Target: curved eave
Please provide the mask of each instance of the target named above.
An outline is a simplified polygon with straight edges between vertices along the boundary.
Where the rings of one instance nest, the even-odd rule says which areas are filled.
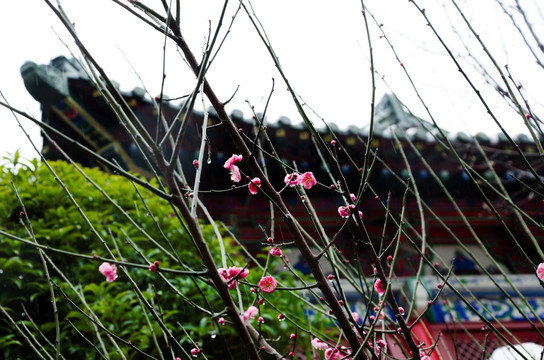
[[[49,106],[60,101],[68,95],[68,86],[66,77],[58,73],[53,69],[42,66],[29,61],[23,64],[20,69],[21,74],[26,88],[33,97],[44,106]]]

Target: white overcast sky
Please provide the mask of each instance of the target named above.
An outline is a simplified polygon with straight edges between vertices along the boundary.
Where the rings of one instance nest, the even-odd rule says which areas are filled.
[[[303,0],[254,1],[254,7],[294,88],[320,117],[345,129],[350,125],[361,127],[368,123],[371,94],[369,51],[361,9],[361,1]],[[423,19],[411,3],[405,0],[366,0],[365,4],[385,32],[439,124],[450,131],[498,133],[498,129],[492,122]],[[110,0],[60,0],[63,7],[72,20],[81,38],[112,79],[120,83],[122,90],[128,91],[141,84],[125,57],[130,61],[152,95],[159,94],[162,74],[163,37],[137,20]],[[18,69],[27,59],[43,65],[58,55],[70,56],[69,48],[78,56],[78,50],[60,23],[42,0],[4,1],[0,6],[0,44],[2,51],[0,71],[0,90],[12,105],[40,117],[39,104],[26,92]],[[246,15],[241,11],[235,21],[231,32],[207,77],[219,96],[225,100],[240,86],[229,110],[239,109],[250,117],[246,100],[251,101],[258,113],[263,109],[274,78],[275,90],[268,112],[268,121],[275,122],[279,116],[287,116],[295,123],[299,122],[296,110],[287,91],[265,49],[253,30]],[[535,67],[533,59],[494,0],[458,1],[464,12],[489,47],[501,67],[508,63],[514,76],[521,81],[530,101],[536,101],[543,94],[544,72]],[[476,73],[464,45],[497,77],[496,73],[454,10],[451,1],[422,0],[417,2],[426,12],[469,74]],[[376,81],[378,100],[390,87],[417,115],[429,119],[384,38],[380,40],[378,28],[369,16],[375,68],[385,79]],[[209,20],[214,30],[223,2],[216,0],[182,1],[182,29],[194,52],[198,54],[208,34]],[[186,94],[194,84],[194,78],[170,42],[167,46],[165,93],[172,98]],[[0,108],[0,157],[19,149],[27,159],[36,155],[11,114]],[[515,133],[524,132],[521,118],[505,106],[496,93],[483,91],[485,96],[506,128]],[[523,1],[531,8],[529,15],[544,39],[544,20],[536,1]],[[21,118],[23,125],[39,148],[41,144],[38,128]],[[224,26],[228,25],[238,2],[231,0]],[[146,0],[146,4],[160,10],[160,0]],[[482,79],[475,77],[477,88],[484,90]],[[451,30],[456,26],[459,36]],[[537,113],[541,108],[534,103]]]

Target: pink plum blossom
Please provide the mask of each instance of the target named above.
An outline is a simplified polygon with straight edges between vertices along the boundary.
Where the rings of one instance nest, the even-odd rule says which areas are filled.
[[[258,308],[254,306],[250,306],[244,313],[244,322],[246,322],[255,318],[255,317],[258,313]]]
[[[340,206],[338,209],[338,214],[343,218],[348,218],[350,213],[348,208],[344,206]]]
[[[261,291],[267,293],[271,293],[275,291],[277,286],[277,281],[271,276],[264,276],[259,282],[259,287]]]
[[[227,269],[222,268],[218,268],[218,272],[221,277],[222,277],[223,281],[227,283],[228,288],[231,289],[235,288],[237,285],[237,281],[236,281],[232,279],[237,278],[242,279],[248,276],[249,270],[234,266]]]
[[[356,312],[352,312],[352,314],[351,314],[353,318],[353,320],[357,323],[359,322],[360,318],[359,314]]]
[[[249,192],[253,195],[257,194],[258,189],[261,185],[261,181],[260,178],[256,177],[249,182],[248,186]]]
[[[233,278],[237,276],[242,279],[247,277],[249,271],[248,269],[244,269],[239,267],[233,266],[234,267],[229,267],[227,271],[229,278]]]
[[[310,189],[316,184],[316,180],[312,172],[305,172],[301,177],[301,178],[300,182],[305,189]]]
[[[377,293],[381,295],[385,293],[385,289],[384,285],[381,280],[381,279],[377,278],[374,284],[374,287]]]
[[[300,184],[302,178],[301,175],[300,175],[296,173],[291,173],[293,174],[287,174],[284,179],[285,184],[290,185],[288,186],[293,187],[299,184]]]
[[[270,255],[275,256],[282,256],[282,250],[280,248],[276,247],[272,247],[269,252]]]
[[[357,199],[355,195],[352,193],[350,195],[351,200],[355,203]]]
[[[112,282],[117,279],[118,275],[117,274],[117,269],[115,264],[111,264],[107,262],[103,262],[99,267],[99,272],[106,277],[106,281],[108,282]]]
[[[241,161],[243,157],[240,155],[233,154],[224,164],[224,168],[228,169],[230,171],[231,179],[232,181],[236,183],[240,181],[241,180],[241,176],[240,171],[237,165],[234,165]]]
[[[224,325],[226,321],[225,320],[223,317],[221,317],[218,319],[218,323],[221,325]]]
[[[313,338],[311,341],[312,346],[316,349],[321,350],[325,350],[329,348],[328,344],[325,342],[317,338]]]
[[[334,360],[342,358],[342,356],[338,349],[336,348],[327,348],[324,353],[325,357],[326,360]]]
[[[193,347],[190,351],[192,356],[195,357],[197,357],[200,352],[200,349],[194,348]]]
[[[537,268],[537,269],[536,273],[538,278],[542,281],[544,281],[544,263],[540,263]]]

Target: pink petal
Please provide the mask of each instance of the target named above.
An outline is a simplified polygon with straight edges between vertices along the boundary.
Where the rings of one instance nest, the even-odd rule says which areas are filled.
[[[233,154],[229,159],[228,158],[224,164],[224,168],[229,169],[235,164],[241,162],[241,161],[243,157],[240,155]]]
[[[261,181],[260,178],[256,177],[250,181],[248,185],[249,192],[253,195],[257,194],[258,189],[261,185]]]
[[[238,166],[234,165],[230,165],[232,166],[229,168],[231,180],[232,181],[236,183],[240,182],[241,178],[241,174],[239,169]]]

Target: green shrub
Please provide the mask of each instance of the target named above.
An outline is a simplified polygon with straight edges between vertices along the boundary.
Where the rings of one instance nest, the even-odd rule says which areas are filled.
[[[113,358],[119,357],[104,331],[89,322],[87,306],[107,329],[140,350],[155,357],[165,354],[180,353],[180,349],[171,343],[170,349],[162,331],[120,267],[116,281],[109,284],[97,270],[102,261],[89,258],[94,255],[105,258],[111,258],[101,241],[81,215],[60,184],[46,166],[34,160],[27,164],[0,168],[0,230],[24,239],[31,240],[30,230],[38,243],[88,257],[75,257],[52,251],[45,251],[55,266],[47,265],[54,287],[59,317],[61,353],[67,358],[94,359],[98,357],[97,351],[104,352],[101,342]],[[84,172],[116,203],[118,208],[68,163],[57,161],[50,164],[88,220],[116,257],[130,263],[145,264],[158,260],[161,268],[204,270],[190,239],[169,203],[149,191],[135,186],[125,178],[84,167]],[[188,339],[197,340],[208,358],[236,358],[245,351],[228,325],[218,327],[216,321],[223,308],[215,291],[204,279],[166,273],[155,274],[147,269],[124,266],[146,300],[154,306],[174,338],[187,351],[195,345]],[[38,347],[54,354],[56,328],[50,292],[42,261],[35,246],[0,234],[0,303],[20,328],[26,325],[28,337]],[[15,329],[5,315],[0,322],[0,350],[4,358],[36,358],[28,349],[28,343]],[[261,327],[263,334],[289,348],[289,334],[296,331],[294,325],[287,322],[278,323],[276,310],[265,304],[261,309],[265,322]],[[291,316],[304,317],[306,305],[287,292],[282,292],[282,296],[276,295],[273,303]],[[221,264],[219,245],[211,225],[201,225],[202,232],[209,242],[217,264]],[[229,237],[223,238],[233,265],[243,266],[246,261]],[[122,352],[129,359],[142,357],[130,344],[117,341]],[[240,288],[244,304],[251,304],[256,298],[243,284]],[[262,274],[256,267],[246,280],[255,284]],[[320,321],[313,330],[325,331],[328,323]],[[152,242],[150,237],[175,257],[169,257]],[[292,277],[281,277],[285,285],[295,285]],[[198,307],[213,311],[214,317],[199,311]],[[306,334],[301,334],[298,341],[310,342]],[[25,214],[16,194],[16,190],[24,204]],[[79,295],[84,295],[84,305]]]
[[[139,252],[151,261],[160,260],[161,267],[202,270],[202,266],[189,237],[181,226],[168,202],[140,188],[141,199],[131,182],[121,177],[104,173],[96,169],[84,169],[85,173],[118,204],[122,211],[113,205],[108,199],[67,162],[51,162],[52,166],[86,216],[116,256],[129,262],[146,264]],[[75,253],[110,258],[106,250],[47,167],[35,161],[17,169],[2,167],[0,174],[0,228],[4,231],[25,239],[31,238],[22,223],[27,215],[37,243]],[[146,352],[155,353],[150,329],[143,314],[146,312],[124,274],[120,270],[118,280],[108,284],[97,270],[101,262],[83,258],[77,258],[53,252],[46,252],[58,269],[83,293],[88,304],[109,330]],[[55,325],[48,285],[41,260],[34,246],[2,236],[0,240],[0,303],[15,320],[32,320],[50,341],[54,341]],[[146,269],[138,269],[127,267],[128,271],[148,299],[153,301],[163,314],[164,321],[178,334],[183,333],[177,324],[192,324],[187,331],[206,334],[210,332],[209,322],[204,328],[198,328],[204,315],[185,302],[155,274]],[[73,328],[68,321],[72,322],[90,342],[95,343],[95,331],[88,320],[76,307],[84,308],[74,292],[54,269],[48,266],[52,279],[76,304],[70,303],[57,289],[56,296],[62,330],[61,346],[63,355],[70,358],[96,358],[96,354],[90,354],[90,345]],[[186,276],[164,275],[185,297],[204,307],[201,291],[211,305],[215,305],[216,295],[201,279],[194,282]],[[33,356],[29,353],[23,340],[13,335],[13,329],[6,323],[0,330],[1,348],[6,358]],[[173,248],[178,258],[184,263],[184,267],[158,249],[147,237],[153,239],[169,251]],[[201,227],[210,240],[214,254],[219,254],[218,245],[209,224]],[[159,342],[165,342],[158,326],[153,325]],[[11,183],[19,193],[26,210],[25,215]],[[125,346],[123,350],[134,356],[135,352]],[[135,221],[136,226],[127,219],[127,215]],[[137,226],[144,230],[149,236],[144,235]],[[109,343],[107,349],[115,351]],[[131,241],[139,251],[134,251]]]

